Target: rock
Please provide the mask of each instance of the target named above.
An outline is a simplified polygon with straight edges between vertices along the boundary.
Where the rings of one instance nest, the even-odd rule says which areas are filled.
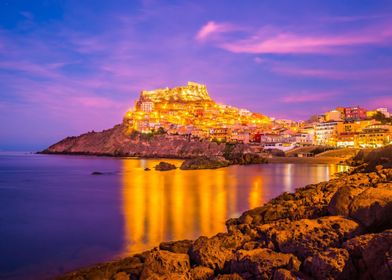
[[[155,166],[155,170],[160,171],[167,171],[172,170],[178,168],[175,165],[167,162],[159,162],[159,164]]]
[[[190,274],[190,279],[195,280],[209,280],[214,278],[214,271],[211,269],[207,267],[201,266],[197,266],[193,268],[190,271],[189,276]]]
[[[342,245],[349,253],[360,279],[375,279],[379,280],[388,279],[392,279],[392,230],[387,230],[380,233],[362,235],[349,240]]]
[[[286,269],[280,268],[276,270],[273,277],[273,280],[293,280],[302,279],[298,277],[297,276],[293,271],[291,271]]]
[[[392,193],[391,184],[381,184],[369,187],[361,187],[349,186],[341,188],[334,195],[328,207],[328,211],[333,215],[342,215],[350,217],[360,222],[367,230],[372,231],[387,229],[392,227]]]
[[[350,205],[350,217],[358,221],[363,225],[369,230],[371,231],[387,229],[392,227],[392,190],[383,189],[379,188],[369,188],[364,191],[356,196],[353,200]]]
[[[189,159],[185,160],[180,167],[181,170],[188,170],[207,169],[215,169],[229,166],[230,162],[223,158],[223,157],[212,156],[210,157],[201,157]]]
[[[304,266],[304,270],[313,277],[320,280],[327,279],[357,279],[356,271],[351,261],[348,251],[344,249],[333,248],[329,248],[325,251],[321,252],[309,257],[305,261]]]
[[[191,240],[182,240],[178,241],[174,241],[164,242],[160,243],[159,247],[162,251],[163,250],[169,251],[175,253],[180,253],[187,254],[193,243],[193,241]]]
[[[129,275],[124,272],[120,272],[116,274],[115,274],[113,278],[113,280],[128,280],[130,279]]]
[[[354,197],[356,196],[365,190],[365,187],[351,186],[345,186],[343,187],[338,189],[334,195],[333,196],[328,206],[328,212],[332,215],[339,215],[349,217],[350,213],[349,207]]]
[[[103,173],[101,172],[95,171],[90,174],[92,175],[103,175]]]
[[[113,279],[118,278],[118,280],[123,279],[129,279],[133,280],[135,279],[139,279],[141,272],[143,269],[143,261],[138,257],[135,256],[122,259],[118,261],[109,262],[104,264],[100,264],[90,268],[82,269],[76,272],[72,272],[59,277],[57,279],[67,280],[76,279],[80,280],[84,279],[89,280]]]
[[[285,253],[291,253],[303,260],[307,257],[331,247],[338,247],[345,241],[361,233],[362,230],[359,224],[352,220],[337,216],[330,216],[312,220],[306,219],[291,222],[283,221],[262,225],[257,228],[259,233],[260,239],[264,239],[266,242],[270,242],[274,244],[275,250]]]
[[[257,249],[249,251],[241,250],[237,251],[234,258],[230,263],[230,272],[240,274],[243,278],[248,279],[271,279],[278,268],[287,268],[297,270],[299,269],[300,262],[294,255],[275,252],[269,249]]]
[[[226,222],[228,230],[238,230],[238,225],[247,224],[258,225],[284,219],[288,219],[293,221],[305,218],[312,219],[328,215],[328,214],[339,215],[346,215],[348,211],[342,212],[331,212],[332,204],[336,202],[336,196],[333,203],[330,205],[331,200],[337,191],[343,188],[352,191],[356,189],[359,191],[367,187],[377,187],[383,184],[391,185],[390,182],[392,179],[392,169],[383,169],[380,173],[355,174],[349,174],[345,173],[340,176],[329,181],[310,185],[297,189],[295,193],[284,193],[262,206],[246,211],[238,219],[231,219]],[[346,202],[350,202],[350,198],[346,198]],[[385,185],[383,189],[389,189]],[[352,195],[350,194],[344,196],[344,197]]]
[[[217,280],[244,280],[244,278],[242,278],[239,274],[235,273],[233,274],[223,274],[219,275],[213,279]]]
[[[241,247],[248,240],[244,235],[238,232],[232,234],[222,233],[218,234],[214,237],[208,238],[204,236],[198,238],[194,243],[191,248],[189,252],[190,257],[192,262],[196,263],[196,264],[208,267],[218,272],[223,270],[226,261],[231,259],[233,255],[233,251]]]
[[[144,168],[144,171],[150,171],[152,169],[148,168]]]
[[[158,250],[157,249],[151,251],[146,257],[142,273],[141,274],[140,279],[186,279],[185,276],[190,269],[189,255],[185,254],[180,254],[169,252],[170,251]]]

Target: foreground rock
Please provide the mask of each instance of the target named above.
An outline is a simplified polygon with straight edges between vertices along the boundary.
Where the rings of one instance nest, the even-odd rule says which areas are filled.
[[[166,162],[159,162],[159,164],[154,167],[156,169],[154,170],[161,171],[167,171],[176,169],[177,167],[173,164]]]
[[[291,194],[285,193],[258,208],[247,211],[238,218],[227,221],[228,232],[209,237],[201,236],[194,241],[186,240],[162,243],[158,248],[115,262],[99,265],[62,276],[61,279],[273,279],[375,279],[379,280],[392,279],[392,223],[391,211],[392,169],[379,169],[366,173],[345,173],[329,181],[304,187]]]

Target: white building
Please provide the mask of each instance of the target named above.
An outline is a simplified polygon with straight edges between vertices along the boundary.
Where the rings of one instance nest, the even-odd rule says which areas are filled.
[[[335,121],[329,121],[331,122],[318,123],[315,127],[315,141],[317,145],[330,145],[332,146],[336,144],[337,128],[339,122]]]
[[[392,115],[388,112],[388,109],[386,108],[377,108],[376,111],[381,113],[387,118],[388,118]]]

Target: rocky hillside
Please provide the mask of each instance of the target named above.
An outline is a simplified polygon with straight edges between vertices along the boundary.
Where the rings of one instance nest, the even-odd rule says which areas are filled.
[[[245,153],[250,152],[246,145],[239,144],[234,146],[226,147],[226,144],[219,144],[205,140],[190,140],[183,136],[169,136],[165,134],[148,135],[136,134],[130,136],[126,131],[126,127],[121,124],[110,129],[99,132],[91,132],[75,137],[68,137],[53,145],[41,152],[43,153],[54,154],[79,154],[96,155],[119,156],[177,158],[190,158],[202,156],[221,156],[226,153],[229,147],[231,152],[236,153]]]
[[[261,207],[247,211],[238,218],[227,221],[227,232],[218,234],[212,237],[200,237],[194,241],[188,240],[161,243],[158,248],[117,261],[99,265],[62,276],[61,279],[277,279],[392,279],[392,169],[383,169],[379,165],[374,172],[364,173],[345,173],[327,182],[309,185],[292,193],[284,193]]]

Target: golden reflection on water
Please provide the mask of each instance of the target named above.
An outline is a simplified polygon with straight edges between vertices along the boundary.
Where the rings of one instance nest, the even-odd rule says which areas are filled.
[[[123,163],[122,178],[123,188],[122,192],[125,228],[124,233],[125,245],[124,254],[139,252],[156,246],[163,241],[186,239],[192,239],[200,235],[212,236],[218,232],[225,231],[225,222],[228,218],[239,215],[242,211],[260,206],[268,200],[285,191],[290,192],[304,184],[327,180],[331,174],[345,170],[344,166],[330,166],[298,167],[291,164],[284,165],[248,166],[250,167],[236,166],[215,170],[184,171],[178,170],[163,172],[158,172],[152,169],[160,160],[145,160],[125,159]],[[179,166],[181,162],[177,160],[166,160]],[[147,167],[152,168],[149,172],[143,170]]]

